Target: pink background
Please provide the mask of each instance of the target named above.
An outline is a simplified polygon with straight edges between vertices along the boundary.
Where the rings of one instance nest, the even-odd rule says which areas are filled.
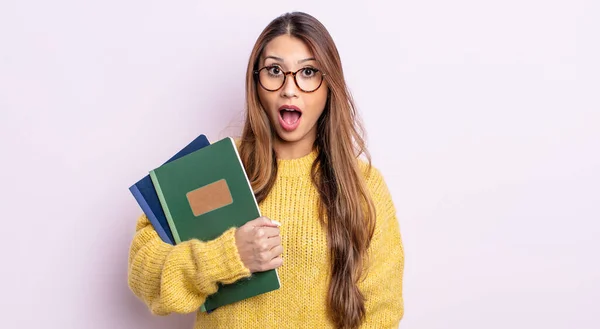
[[[268,21],[287,10],[304,10],[315,15],[329,28],[341,51],[346,77],[365,121],[374,163],[384,173],[396,202],[406,249],[405,295],[406,315],[400,327],[409,329],[600,328],[596,310],[600,296],[600,150],[600,42],[600,6],[597,0],[444,1],[334,2],[309,1],[77,1],[3,0],[0,4],[0,145],[2,160],[0,178],[2,268],[0,272],[0,328],[52,328],[125,329],[192,328],[193,315],[152,316],[127,288],[127,255],[139,209],[127,188],[203,131],[212,141],[239,132],[246,62],[255,39]]]

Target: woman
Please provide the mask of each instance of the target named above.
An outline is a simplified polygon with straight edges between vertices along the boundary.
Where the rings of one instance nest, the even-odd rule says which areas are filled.
[[[369,162],[357,158],[361,154],[368,156],[353,102],[345,84],[340,58],[331,36],[319,21],[306,13],[290,13],[277,18],[268,25],[259,37],[249,59],[246,84],[247,116],[241,139],[238,143],[239,152],[263,215],[239,228],[232,228],[215,240],[204,242],[192,240],[173,246],[163,243],[145,217],[140,217],[130,252],[129,267],[129,284],[133,292],[146,303],[154,314],[197,312],[195,328],[396,328],[403,315],[402,282],[404,255],[394,206],[383,177]],[[281,283],[280,289],[219,308],[209,314],[197,311],[207,296],[215,292],[219,283],[228,284],[257,272],[277,268]]]

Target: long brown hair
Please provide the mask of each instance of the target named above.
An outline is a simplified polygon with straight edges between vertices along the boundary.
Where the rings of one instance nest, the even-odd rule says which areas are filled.
[[[314,145],[318,153],[311,172],[313,184],[317,187],[320,196],[319,209],[322,224],[326,226],[332,273],[328,294],[328,304],[331,318],[339,328],[357,328],[365,318],[365,300],[357,285],[362,276],[366,264],[367,252],[374,230],[375,222],[375,209],[367,190],[357,158],[362,154],[366,156],[370,169],[370,157],[363,138],[364,132],[357,115],[353,100],[346,86],[339,54],[331,36],[319,21],[306,13],[295,12],[285,14],[272,21],[261,33],[252,51],[247,68],[246,89],[247,113],[240,146],[240,154],[258,201],[264,200],[274,184],[277,173],[277,163],[273,145],[274,133],[271,128],[269,120],[258,98],[257,85],[253,72],[257,69],[258,61],[266,45],[277,36],[288,34],[304,41],[312,52],[325,76],[328,88],[328,99],[323,113],[317,123],[317,138]]]

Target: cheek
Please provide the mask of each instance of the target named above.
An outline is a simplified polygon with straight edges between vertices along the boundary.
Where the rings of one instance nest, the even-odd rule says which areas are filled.
[[[319,90],[319,91],[314,93],[310,99],[310,106],[313,112],[318,118],[320,115],[323,111],[326,104],[327,98],[327,91],[325,88],[323,91]]]
[[[258,92],[258,98],[264,110],[268,112],[272,108],[273,100],[272,93],[259,89]]]

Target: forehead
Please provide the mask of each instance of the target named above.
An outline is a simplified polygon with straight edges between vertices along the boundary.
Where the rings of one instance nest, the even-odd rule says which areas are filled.
[[[272,56],[282,58],[285,62],[289,62],[289,64],[308,58],[313,57],[313,54],[305,42],[295,37],[288,35],[281,35],[270,41],[265,47],[261,57],[263,60],[268,56]]]

